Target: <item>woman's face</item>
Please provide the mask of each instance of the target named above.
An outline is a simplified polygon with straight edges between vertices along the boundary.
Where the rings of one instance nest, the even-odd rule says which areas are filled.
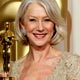
[[[34,3],[35,4],[30,4],[24,16],[23,25],[26,31],[27,36],[29,40],[30,45],[43,46],[47,44],[50,44],[50,41],[54,31],[53,28],[54,28],[54,24],[50,19],[46,13],[44,8],[38,4]]]

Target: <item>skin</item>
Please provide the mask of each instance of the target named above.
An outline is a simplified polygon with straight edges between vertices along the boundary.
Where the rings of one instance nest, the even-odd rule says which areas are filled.
[[[0,77],[7,77],[7,74],[2,72],[1,74],[0,72]]]

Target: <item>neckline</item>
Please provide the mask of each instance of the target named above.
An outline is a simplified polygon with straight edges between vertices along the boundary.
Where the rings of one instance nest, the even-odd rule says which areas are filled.
[[[66,52],[62,52],[61,56],[57,62],[54,68],[53,67],[53,71],[51,75],[44,80],[49,80],[50,78],[54,78],[55,73],[57,68],[61,61],[64,57],[66,54]],[[19,67],[21,65],[17,63],[19,61],[16,61],[16,62]],[[19,74],[18,77],[19,79]]]

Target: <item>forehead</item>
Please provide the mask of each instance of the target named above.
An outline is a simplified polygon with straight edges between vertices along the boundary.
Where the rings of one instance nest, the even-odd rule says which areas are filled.
[[[28,8],[27,8],[25,13],[27,14],[30,13],[28,14],[37,13],[35,14],[45,13],[46,15],[46,12],[44,8],[44,7],[37,3],[33,3],[29,5]]]

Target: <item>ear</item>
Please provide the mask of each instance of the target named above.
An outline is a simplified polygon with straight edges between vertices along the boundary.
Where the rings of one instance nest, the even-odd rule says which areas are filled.
[[[24,26],[25,25],[21,22],[19,22],[20,27],[23,28]]]

